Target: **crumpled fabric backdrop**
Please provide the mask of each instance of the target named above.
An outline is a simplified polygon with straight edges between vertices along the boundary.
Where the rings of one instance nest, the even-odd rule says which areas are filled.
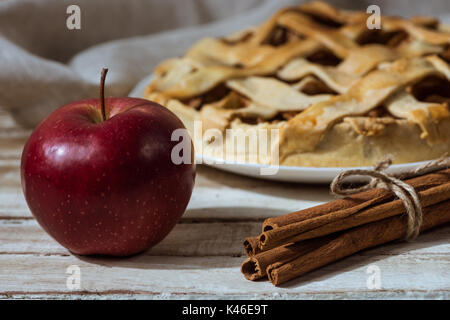
[[[49,113],[61,105],[76,100],[98,96],[98,85],[101,67],[109,67],[106,92],[107,96],[126,96],[140,79],[151,73],[154,67],[163,59],[181,55],[195,41],[203,37],[224,35],[263,21],[280,7],[305,2],[300,0],[77,0],[0,0],[0,107],[9,110],[19,124],[32,128]],[[328,2],[343,8],[365,10],[369,4],[378,4],[383,14],[408,16],[413,15],[433,15],[449,22],[450,0],[399,0],[395,1],[381,0],[352,1],[348,0],[331,0]],[[67,6],[75,4],[81,8],[81,30],[70,30],[66,28]]]

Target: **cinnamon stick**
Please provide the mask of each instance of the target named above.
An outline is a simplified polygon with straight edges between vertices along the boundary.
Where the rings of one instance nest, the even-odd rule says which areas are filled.
[[[262,251],[259,246],[259,237],[247,237],[244,241],[243,246],[244,244],[244,249],[246,253],[249,257],[252,256],[253,256]]]
[[[303,221],[329,213],[341,210],[349,210],[350,212],[354,212],[392,197],[392,195],[389,191],[382,189],[373,189],[348,197],[329,202],[323,204],[280,216],[266,219],[263,223],[263,232],[294,223]]]
[[[275,262],[285,263],[292,260],[313,250],[316,249],[325,243],[324,239],[308,241],[300,243],[284,245],[270,250],[259,253],[253,256],[248,257],[241,265],[241,271],[248,280],[256,280],[264,277],[267,275],[266,271],[268,266]]]
[[[351,229],[338,235],[332,240],[305,254],[297,256],[292,259],[283,259],[288,262],[274,260],[272,264],[266,261],[265,264],[269,264],[266,270],[269,280],[275,285],[279,285],[313,270],[365,249],[380,245],[395,240],[400,239],[404,236],[406,229],[405,217],[401,216],[396,216],[389,218],[363,225],[359,227]],[[423,210],[424,215],[421,230],[422,231],[450,222],[450,202],[449,200],[429,206]]]
[[[264,223],[264,231],[259,237],[259,246],[261,250],[267,250],[283,244],[309,239],[329,234],[371,222],[402,214],[406,211],[403,204],[400,200],[386,201],[391,197],[386,189],[374,189],[378,192],[365,192],[349,197],[330,202],[325,206],[320,206],[296,212],[283,216],[267,219]],[[422,208],[450,199],[450,168],[412,179],[406,181],[418,191],[421,200]],[[346,207],[353,202],[357,204],[352,207]],[[337,210],[332,210],[335,203]],[[373,199],[367,198],[374,195]]]

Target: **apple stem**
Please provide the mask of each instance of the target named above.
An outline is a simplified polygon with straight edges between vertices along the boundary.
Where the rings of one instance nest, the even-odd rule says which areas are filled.
[[[100,90],[100,98],[101,108],[102,120],[105,121],[107,120],[106,116],[105,99],[104,94],[105,80],[108,70],[107,68],[103,68],[101,73]]]

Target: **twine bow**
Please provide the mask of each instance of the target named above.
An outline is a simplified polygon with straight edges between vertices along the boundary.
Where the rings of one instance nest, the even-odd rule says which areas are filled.
[[[376,188],[381,188],[386,189],[394,193],[403,203],[406,209],[407,217],[407,227],[405,239],[410,240],[416,238],[419,234],[423,216],[423,212],[419,196],[413,187],[401,180],[422,175],[450,167],[450,157],[446,155],[442,157],[431,161],[410,171],[397,174],[389,174],[384,171],[392,164],[392,158],[388,157],[382,160],[375,165],[373,170],[365,169],[351,169],[343,172],[334,178],[330,186],[331,193],[335,195],[350,195]],[[370,178],[368,183],[358,187],[343,187],[343,181],[350,176],[365,176]]]

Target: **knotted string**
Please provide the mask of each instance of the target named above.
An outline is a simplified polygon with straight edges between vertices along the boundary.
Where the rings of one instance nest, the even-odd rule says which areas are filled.
[[[331,193],[335,195],[350,195],[376,188],[382,188],[393,192],[403,203],[406,209],[407,217],[407,227],[405,239],[410,240],[416,238],[419,234],[423,216],[423,212],[419,196],[414,187],[401,180],[422,175],[450,167],[450,158],[447,154],[442,157],[431,161],[410,171],[397,174],[389,174],[384,171],[392,164],[392,158],[388,157],[382,160],[375,165],[373,170],[365,169],[351,169],[343,172],[334,178],[330,186]],[[370,178],[368,183],[358,187],[343,187],[342,183],[348,176],[365,176]]]

